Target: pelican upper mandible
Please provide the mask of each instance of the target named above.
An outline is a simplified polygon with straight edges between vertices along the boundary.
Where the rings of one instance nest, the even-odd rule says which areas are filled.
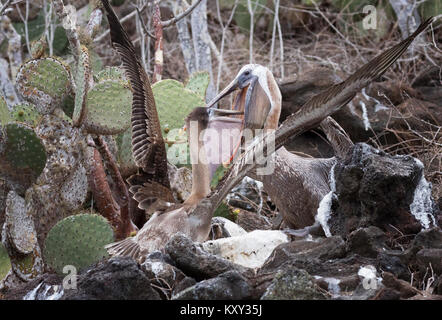
[[[231,109],[244,112],[244,120],[243,129],[271,129],[275,130],[278,126],[278,123],[281,111],[281,103],[282,99],[279,87],[272,73],[267,67],[257,64],[247,64],[241,68],[237,75],[227,87],[208,103],[207,107],[211,108],[225,96],[239,89],[239,91],[235,98],[234,104]]]

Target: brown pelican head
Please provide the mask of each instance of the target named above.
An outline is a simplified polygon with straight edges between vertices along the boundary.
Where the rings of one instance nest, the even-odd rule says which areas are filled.
[[[210,102],[207,107],[211,108],[221,99],[234,91],[238,91],[233,104],[232,109],[244,112],[243,121],[243,129],[277,129],[281,108],[281,94],[278,85],[269,69],[259,64],[249,64],[243,66],[231,83]]]

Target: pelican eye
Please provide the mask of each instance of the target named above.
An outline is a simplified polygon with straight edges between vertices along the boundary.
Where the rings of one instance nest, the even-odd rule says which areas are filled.
[[[249,76],[250,75],[250,71],[248,70],[244,72],[244,75]]]

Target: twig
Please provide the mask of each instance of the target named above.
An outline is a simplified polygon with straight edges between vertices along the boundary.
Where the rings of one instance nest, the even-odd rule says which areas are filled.
[[[135,10],[132,12],[120,19],[120,23],[122,24],[127,21],[131,19],[135,16],[137,15],[137,10]],[[95,38],[94,42],[99,42],[105,38],[108,34],[109,36],[110,30],[108,29],[100,35]],[[142,11],[144,10],[140,9],[142,13]]]
[[[45,16],[45,31],[46,39],[48,44],[49,52],[50,57],[54,54],[53,45],[55,34],[55,29],[56,29],[53,17],[53,12],[54,10],[52,1],[50,4],[49,11],[48,13],[47,8],[47,0],[43,0],[43,8]]]
[[[144,22],[142,18],[142,14],[141,10],[137,7],[136,9],[138,18],[139,18],[141,26],[143,30],[146,34],[147,35],[151,38],[155,40],[158,39],[147,29],[147,25]]]
[[[196,0],[190,7],[180,14],[169,20],[165,21],[161,21],[161,24],[163,28],[166,28],[176,23],[187,16],[199,5],[202,0]]]
[[[273,1],[275,10],[274,13],[273,25],[272,32],[271,44],[270,51],[269,63],[270,65],[270,69],[273,73],[273,59],[275,40],[276,36],[276,32],[277,24],[276,26],[277,20],[277,11],[279,7],[279,0],[275,0]]]
[[[319,7],[315,1],[316,0],[312,0],[312,2],[315,7],[315,8],[317,11],[335,32],[348,44],[354,48],[358,55],[362,59],[365,64],[367,61],[361,54],[357,46],[350,41],[336,28],[324,14],[319,8]]]
[[[182,13],[169,20],[165,21],[161,21],[161,25],[165,28],[169,27],[175,24],[190,14],[198,5],[202,0],[196,0],[196,2]],[[148,7],[145,5],[140,8],[137,7],[135,10],[124,17],[120,19],[120,23],[122,24],[137,15],[141,16],[141,13]],[[104,32],[93,41],[99,42],[105,38],[110,32],[110,30],[107,30]],[[145,24],[144,26],[146,34],[155,39],[155,36],[149,31],[145,28]],[[159,1],[153,3],[156,5],[159,4]]]
[[[154,8],[153,22],[155,30],[155,38],[156,36],[155,45],[155,56],[154,73],[152,79],[153,83],[160,81],[162,77],[163,63],[164,59],[163,52],[163,27],[161,21],[160,7],[157,4]]]
[[[184,59],[188,73],[191,74],[196,71],[196,58],[194,52],[192,40],[187,22],[187,18],[177,21],[176,26],[178,33],[178,37],[180,44],[181,49]],[[181,1],[178,1],[175,6],[173,10],[176,15],[181,6],[180,5]]]
[[[3,14],[6,10],[11,4],[12,0],[7,0],[5,4],[0,8],[0,16],[3,15]]]
[[[258,5],[258,1],[256,0],[255,1],[255,6],[256,7],[252,8],[251,0],[247,0],[247,6],[250,17],[250,25],[249,44],[249,63],[252,64],[253,62],[253,48],[254,30],[254,14]]]
[[[216,87],[216,91],[218,94],[219,90],[221,75],[221,71],[224,64],[223,55],[224,55],[225,39],[227,30],[233,19],[238,3],[239,0],[235,0],[235,2],[226,25],[223,24],[221,15],[220,11],[219,0],[216,1],[217,11],[217,16],[220,24],[222,28],[222,35],[221,42],[220,53],[215,56],[218,58],[218,70]],[[216,45],[215,48],[216,50]]]
[[[281,59],[280,65],[281,71],[280,78],[283,79],[284,79],[285,75],[284,60],[284,43],[282,34],[282,30],[279,17],[279,0],[278,1],[278,9],[275,13],[275,17],[277,22],[278,32],[279,39],[280,45],[280,61]]]
[[[23,23],[24,23],[25,39],[28,52],[30,55],[31,51],[29,37],[28,23],[29,15],[29,0],[26,0],[25,17],[23,17],[20,7],[16,3],[16,8],[19,15]]]

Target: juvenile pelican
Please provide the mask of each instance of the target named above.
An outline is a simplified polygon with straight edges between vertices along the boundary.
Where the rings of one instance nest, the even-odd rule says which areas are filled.
[[[209,118],[209,109],[202,107],[197,108],[188,115],[186,121],[192,166],[192,191],[189,197],[181,204],[177,204],[173,198],[167,173],[167,160],[164,141],[162,135],[154,99],[148,76],[143,68],[132,44],[107,0],[102,0],[109,22],[112,42],[122,58],[123,65],[133,90],[132,121],[132,143],[134,160],[139,168],[139,172],[128,179],[130,186],[130,191],[138,202],[140,208],[154,214],[135,236],[106,246],[111,255],[123,255],[138,258],[149,252],[160,248],[166,244],[171,235],[179,231],[184,233],[195,241],[203,241],[207,237],[205,230],[210,227],[211,217],[205,214],[198,216],[189,214],[199,201],[207,196],[210,191],[210,175],[203,142],[200,138],[202,131],[206,129],[211,122],[221,125],[232,121],[226,116],[241,114],[242,112],[227,110],[214,110],[217,115]]]
[[[192,191],[190,196],[181,204],[175,204],[163,211],[157,211],[135,236],[107,246],[108,252],[113,255],[121,255],[130,256],[136,259],[143,256],[147,253],[160,249],[165,245],[172,235],[178,232],[182,232],[188,236],[194,241],[202,242],[207,239],[206,229],[210,228],[211,220],[211,216],[206,215],[196,216],[190,216],[189,213],[194,209],[201,199],[205,198],[210,192],[210,178],[208,162],[206,156],[201,133],[207,128],[209,121],[208,108],[200,107],[193,110],[186,119],[186,126],[191,150],[190,154],[192,165]]]

